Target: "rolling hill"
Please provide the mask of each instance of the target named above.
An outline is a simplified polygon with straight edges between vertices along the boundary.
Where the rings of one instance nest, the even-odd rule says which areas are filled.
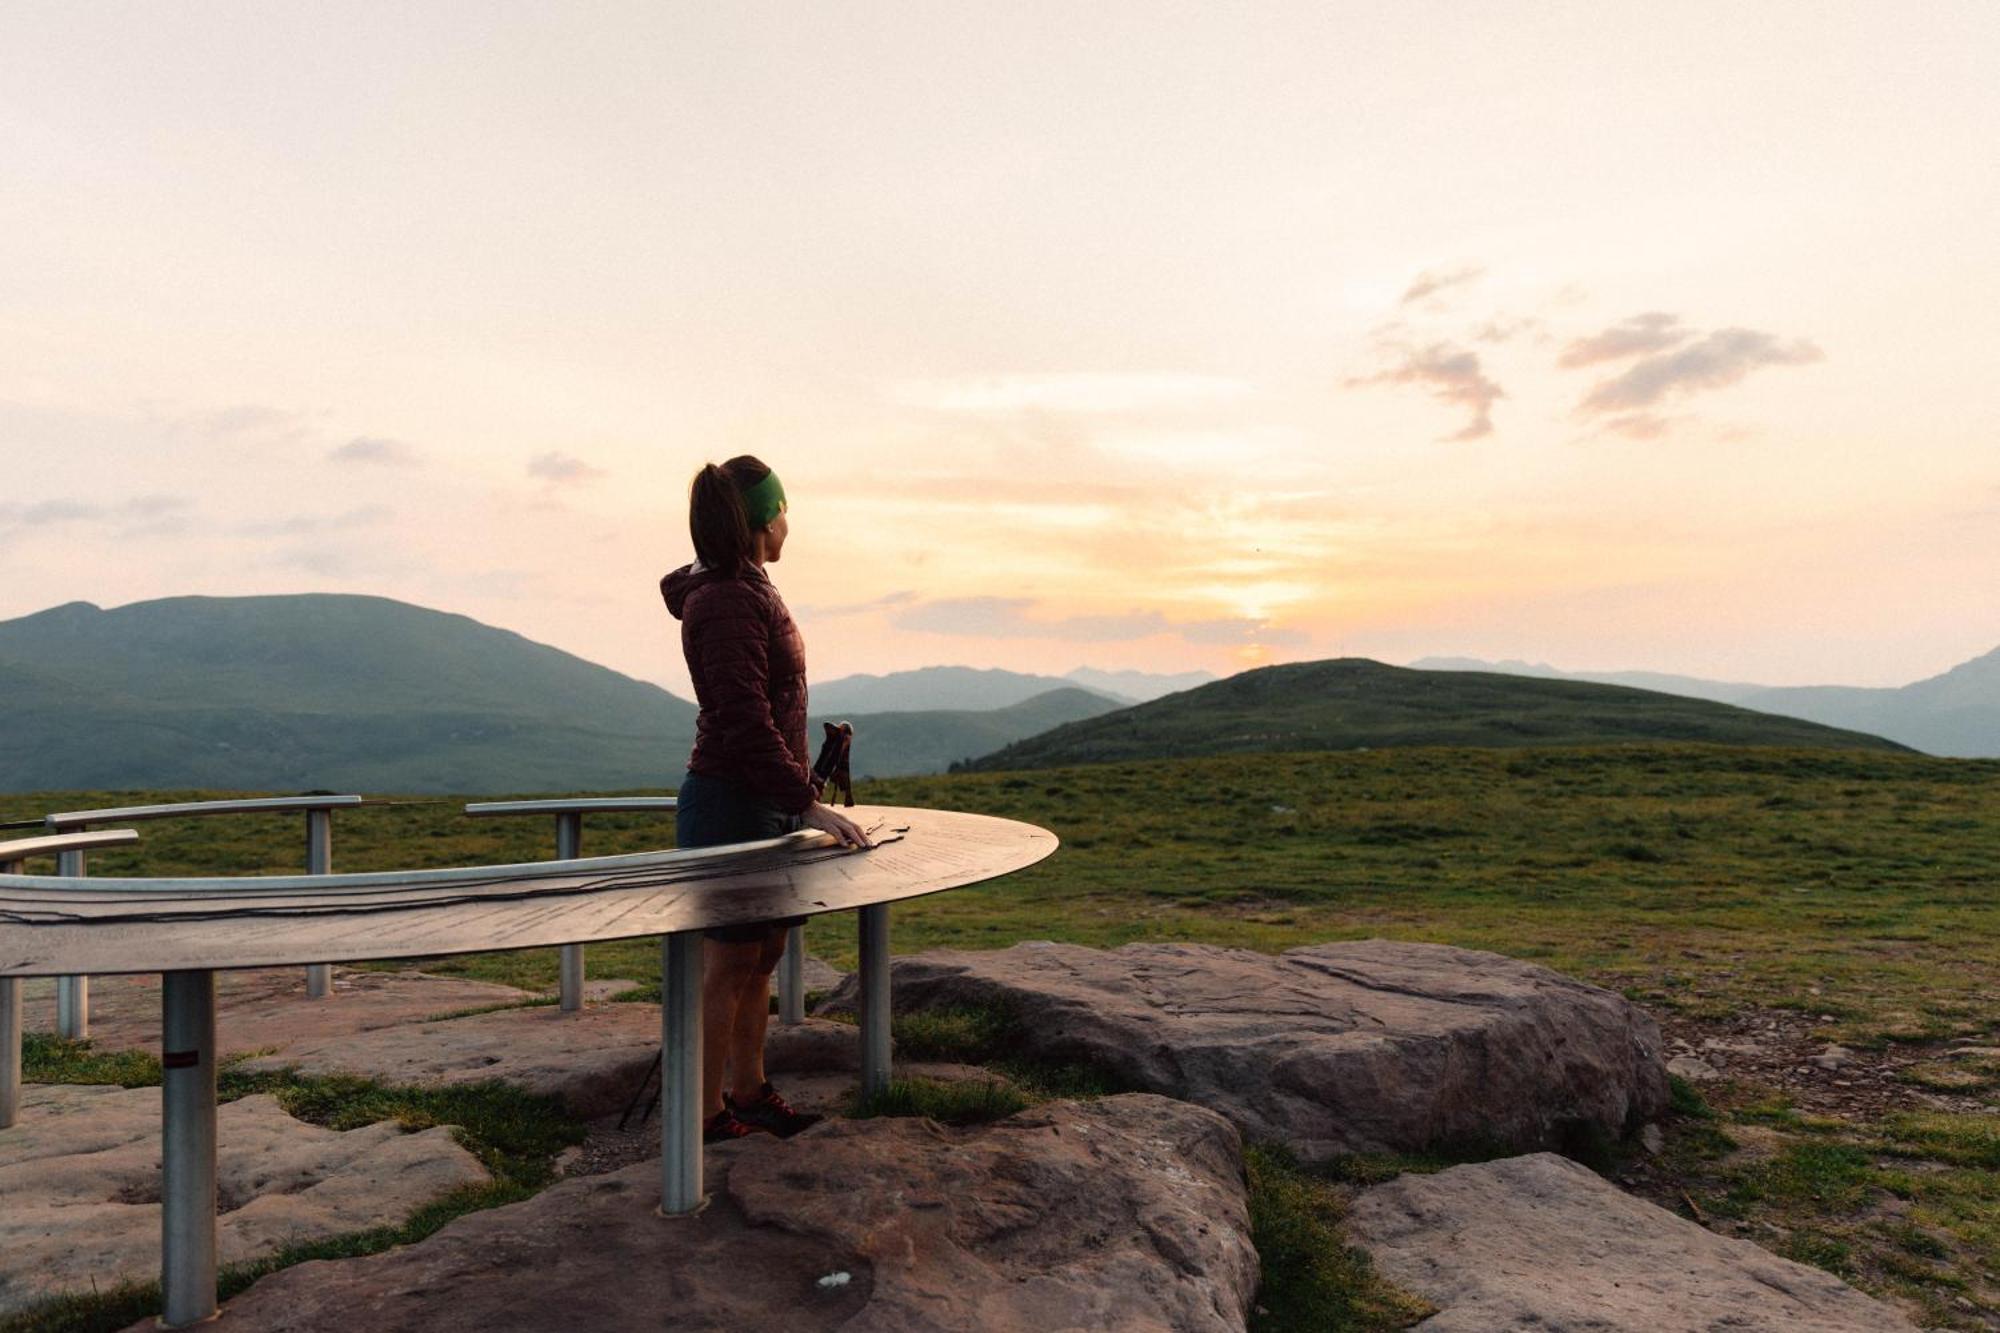
[[[1877,737],[1716,703],[1621,687],[1499,674],[1420,671],[1352,658],[1260,668],[1159,700],[1065,725],[983,756],[968,767],[985,770],[1256,751],[1290,751],[1442,745],[1507,747],[1673,740],[1755,745],[1899,750],[1905,748]]]
[[[1836,686],[1778,687],[1726,682],[1648,672],[1583,673],[1515,661],[1488,664],[1462,659],[1427,658],[1411,665],[1423,669],[1471,670],[1631,685],[1670,694],[1721,700],[1754,710],[1872,733],[1932,754],[1951,757],[2000,757],[2000,648],[1937,675],[1902,687],[1877,688]]]
[[[1772,688],[1757,684],[1715,681],[1675,674],[1637,670],[1598,672],[1575,672],[1563,670],[1544,663],[1532,663],[1514,659],[1492,662],[1469,658],[1429,657],[1407,664],[1413,669],[1462,672],[1482,672],[1591,682],[1621,686],[1739,705],[1753,695]]]
[[[666,691],[477,621],[375,596],[297,595],[235,598],[177,597],[106,610],[76,602],[0,624],[0,704],[9,720],[9,743],[0,753],[0,789],[196,786],[276,790],[333,787],[409,791],[479,791],[634,786],[660,782],[693,737],[694,707]]]
[[[163,788],[463,793],[612,790],[676,785],[694,732],[695,706],[653,685],[468,618],[374,596],[297,595],[237,598],[177,597],[107,610],[76,602],[0,624],[0,713],[8,722],[0,759],[0,790],[133,790]],[[857,724],[857,776],[921,774],[1118,704],[1055,680],[1055,686],[1001,709],[871,713],[815,706],[813,716]]]

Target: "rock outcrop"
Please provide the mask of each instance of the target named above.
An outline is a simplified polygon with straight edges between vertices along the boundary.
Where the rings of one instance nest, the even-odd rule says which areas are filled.
[[[710,1207],[692,1218],[658,1217],[658,1164],[567,1181],[524,1203],[461,1218],[422,1243],[364,1259],[304,1264],[267,1277],[224,1307],[227,1327],[244,1330],[316,1330],[332,1326],[409,1333],[484,1333],[492,1328],[775,1328],[879,1333],[979,1329],[984,1333],[1043,1333],[1073,1327],[1185,1333],[1242,1329],[1258,1274],[1250,1240],[1237,1134],[1216,1114],[1162,1098],[1131,1094],[1087,1103],[1051,1103],[983,1127],[955,1130],[912,1118],[829,1122],[787,1142],[761,1138],[709,1151]]]
[[[126,1280],[146,1281],[158,1277],[160,1257],[160,1090],[68,1085],[28,1087],[19,1123],[0,1136],[0,1314],[20,1309],[64,1290],[104,1289]],[[218,1111],[219,1254],[225,1264],[256,1258],[295,1242],[354,1232],[395,1222],[454,1188],[487,1181],[487,1173],[444,1126],[408,1135],[390,1121],[342,1133],[295,1120],[271,1096],[257,1095],[224,1104]]]
[[[1310,1161],[1344,1153],[1480,1145],[1528,1150],[1561,1146],[1580,1135],[1620,1136],[1664,1110],[1669,1094],[1658,1027],[1643,1011],[1615,993],[1501,955],[1429,944],[1371,940],[1297,948],[1276,956],[1203,945],[1131,944],[1111,951],[1038,941],[989,952],[934,951],[893,961],[894,1005],[898,1012],[966,1006],[1005,1009],[1022,1055],[1092,1065],[1129,1086],[1196,1102],[1225,1114],[1252,1140],[1283,1142]],[[851,978],[825,1002],[828,1009],[851,1008],[856,992]]]
[[[409,971],[372,971],[336,967],[331,997],[319,1000],[307,999],[303,968],[271,968],[217,972],[217,1040],[220,1054],[281,1050],[301,1040],[321,1042],[334,1037],[404,1024],[470,1009],[525,1002],[535,998],[531,992],[481,981]],[[138,1048],[158,1051],[162,1027],[160,977],[156,973],[92,978],[90,1038],[99,1050]],[[28,981],[23,1005],[29,1030],[54,1031],[55,1004],[53,980]]]
[[[1779,1258],[1749,1242],[1725,1238],[1621,1191],[1582,1166],[1552,1154],[1537,1154],[1420,1175],[1404,1175],[1360,1195],[1347,1217],[1348,1240],[1369,1253],[1382,1276],[1438,1307],[1439,1313],[1415,1327],[1425,1333],[1490,1333],[1494,1330],[1533,1329],[1540,1333],[1841,1333],[1915,1333],[1899,1312],[1854,1290],[1826,1272]]]
[[[660,1050],[661,1020],[657,1003],[598,1004],[572,1014],[550,1006],[509,1009],[435,1022],[420,1022],[295,1042],[278,1053],[245,1061],[240,1067],[254,1073],[291,1067],[307,1075],[347,1073],[403,1085],[431,1086],[497,1080],[533,1093],[558,1096],[573,1114],[588,1119],[623,1109],[646,1078]],[[765,1058],[770,1072],[858,1068],[858,1033],[851,1025],[811,1019],[791,1027],[772,1020]]]

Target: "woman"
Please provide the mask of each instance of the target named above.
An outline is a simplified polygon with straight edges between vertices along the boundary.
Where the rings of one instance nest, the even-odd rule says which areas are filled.
[[[803,642],[764,566],[779,559],[788,532],[787,501],[777,476],[756,458],[744,456],[701,469],[690,488],[690,528],[697,560],[661,580],[668,611],[681,622],[682,644],[699,709],[694,746],[678,796],[678,845],[685,848],[770,838],[804,826],[829,832],[844,846],[866,848],[870,841],[856,824],[819,800],[807,742],[807,691]],[[724,1142],[762,1131],[789,1137],[820,1118],[793,1110],[764,1077],[763,1052],[769,1005],[769,979],[783,953],[786,931],[798,919],[711,929],[704,944],[703,1015],[704,1142]]]

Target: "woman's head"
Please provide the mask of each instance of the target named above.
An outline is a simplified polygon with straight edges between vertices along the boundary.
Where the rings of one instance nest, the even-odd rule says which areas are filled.
[[[696,474],[690,489],[690,531],[697,557],[705,567],[729,571],[746,562],[761,563],[778,560],[788,529],[785,496],[781,485],[771,469],[755,457],[744,455],[718,465],[709,464]]]

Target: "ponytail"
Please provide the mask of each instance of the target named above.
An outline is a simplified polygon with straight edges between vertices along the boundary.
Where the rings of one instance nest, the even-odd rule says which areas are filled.
[[[730,459],[722,465],[706,464],[694,477],[690,491],[690,533],[698,560],[707,568],[731,573],[751,559],[754,551],[754,537],[744,501],[744,491],[759,484],[772,470],[757,459],[748,455]]]

